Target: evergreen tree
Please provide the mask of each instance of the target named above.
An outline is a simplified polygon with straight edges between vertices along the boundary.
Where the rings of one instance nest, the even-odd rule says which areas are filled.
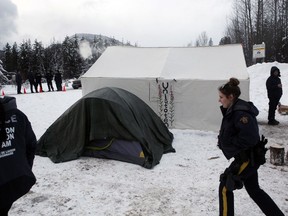
[[[209,46],[213,46],[213,42],[212,38],[210,38],[208,44]]]
[[[82,72],[83,66],[83,60],[79,52],[79,46],[77,37],[76,35],[72,38],[66,37],[62,45],[63,61],[63,78],[66,79],[77,77],[79,77],[83,71]]]
[[[9,43],[7,43],[5,47],[4,54],[3,65],[5,69],[6,67],[6,71],[10,72],[10,70],[11,72],[13,68],[12,55],[12,51],[11,47]]]
[[[36,73],[39,69],[42,73],[46,70],[50,70],[54,71],[59,70],[63,73],[63,78],[65,79],[77,77],[88,70],[101,55],[108,46],[122,45],[123,47],[124,44],[114,39],[99,35],[81,34],[78,38],[77,35],[70,38],[68,35],[62,43],[55,43],[55,41],[49,46],[46,48],[43,47],[42,42],[35,40],[35,41],[32,47],[30,40],[23,41],[18,48],[17,43],[13,43],[12,49],[8,43],[2,52],[0,52],[1,58],[7,67],[13,72],[20,71],[25,80],[29,71]],[[88,41],[92,51],[92,57],[84,59],[81,57],[79,47],[79,39]]]
[[[18,67],[18,50],[17,43],[15,42],[12,47],[12,49],[8,42],[7,44],[6,44],[4,52],[5,54],[4,62],[3,62],[5,67],[8,72],[13,72],[17,71]]]
[[[31,67],[33,71],[40,71],[40,73],[41,73],[45,72],[44,61],[45,56],[44,55],[44,48],[41,42],[38,42],[36,39],[33,45],[32,56],[31,63]]]
[[[63,68],[63,59],[62,48],[62,44],[53,42],[50,46],[46,48],[44,52],[45,53],[44,64],[44,68],[45,66],[46,70],[50,70],[54,73],[56,73],[56,70],[62,70]]]
[[[31,68],[32,52],[32,47],[31,42],[30,40],[26,40],[28,41],[24,41],[20,46],[19,57],[19,65],[18,69],[22,74],[23,77],[26,78],[28,73]]]
[[[225,36],[223,37],[222,37],[219,43],[219,45],[231,44],[231,38],[229,36]]]
[[[12,47],[12,54],[11,59],[12,63],[12,67],[11,71],[16,71],[19,66],[19,55],[18,46],[16,42],[15,42]]]

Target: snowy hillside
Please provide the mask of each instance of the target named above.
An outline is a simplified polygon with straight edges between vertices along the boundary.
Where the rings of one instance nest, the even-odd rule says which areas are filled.
[[[77,38],[79,44],[80,44],[80,50],[81,52],[81,48],[84,49],[81,46],[82,43],[83,45],[83,42],[88,42],[90,48],[93,54],[95,54],[98,56],[99,56],[104,52],[107,47],[112,46],[120,46],[124,45],[123,43],[113,38],[112,38],[105,36],[93,34],[89,34],[79,33],[69,37],[72,40],[76,38]]]
[[[229,164],[217,146],[217,133],[192,130],[171,130],[175,137],[173,144],[177,152],[163,155],[160,164],[150,171],[137,165],[117,161],[83,157],[74,161],[57,164],[52,163],[48,158],[36,156],[33,169],[37,179],[37,183],[27,195],[15,202],[11,210],[11,216],[37,216],[41,215],[58,216],[85,215],[110,216],[212,216],[218,215],[218,192],[219,176]],[[27,115],[38,139],[45,131],[64,111],[82,96],[81,90],[73,90],[70,86],[63,92],[46,92],[32,95],[28,89],[27,94],[17,95],[15,87],[7,86],[1,91],[17,98],[18,107]],[[288,147],[287,136],[288,122],[288,116],[282,116],[277,113],[275,118],[281,122],[278,126],[271,126],[267,125],[268,100],[266,94],[265,82],[270,73],[271,66],[276,65],[281,70],[284,95],[281,100],[282,104],[288,105],[288,64],[270,63],[252,65],[248,70],[251,79],[250,92],[250,98],[261,112],[258,118],[260,130],[269,140],[269,145],[276,143],[284,146],[287,153]],[[259,170],[259,179],[260,185],[275,201],[284,213],[288,216],[288,162],[283,166],[275,166],[270,163],[268,152],[267,161]],[[258,216],[263,215],[256,205],[249,197],[246,191],[243,189],[235,192],[235,215],[242,216]]]

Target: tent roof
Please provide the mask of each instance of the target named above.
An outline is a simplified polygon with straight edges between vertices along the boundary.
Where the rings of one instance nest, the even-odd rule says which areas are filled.
[[[87,78],[92,77],[129,78],[153,78],[176,79],[188,79],[211,80],[226,80],[233,76],[239,79],[247,79],[249,78],[244,58],[242,46],[238,43],[233,45],[201,47],[164,48],[150,48],[128,47],[121,47],[117,46],[108,48],[87,72],[82,76]]]
[[[172,146],[173,135],[153,110],[139,98],[133,94],[123,89],[106,87],[94,91],[81,98],[62,114],[47,130],[38,141],[36,154],[50,157],[53,162],[60,162],[72,160],[80,157],[85,146],[97,139],[113,138],[140,142],[145,155],[145,161],[143,167],[150,168],[158,164],[163,154],[170,152],[176,152]]]

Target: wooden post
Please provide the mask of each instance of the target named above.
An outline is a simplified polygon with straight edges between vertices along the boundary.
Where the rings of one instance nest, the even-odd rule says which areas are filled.
[[[284,157],[285,153],[284,148],[283,146],[276,144],[274,144],[270,146],[270,163],[276,165],[280,165],[280,166],[284,164]]]

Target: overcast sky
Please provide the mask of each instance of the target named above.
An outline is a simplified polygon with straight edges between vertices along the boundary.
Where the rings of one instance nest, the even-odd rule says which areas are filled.
[[[202,32],[206,31],[207,35],[212,38],[214,45],[218,45],[221,38],[224,35],[228,20],[231,15],[232,0],[0,0],[0,45],[16,42],[20,43],[25,39],[31,39],[32,42],[36,39],[46,45],[50,43],[53,39],[62,42],[65,37],[78,33],[88,33],[105,35],[125,42],[129,41],[133,45],[136,43],[140,46],[160,47],[165,46],[185,46],[189,43],[195,44],[196,39]]]

